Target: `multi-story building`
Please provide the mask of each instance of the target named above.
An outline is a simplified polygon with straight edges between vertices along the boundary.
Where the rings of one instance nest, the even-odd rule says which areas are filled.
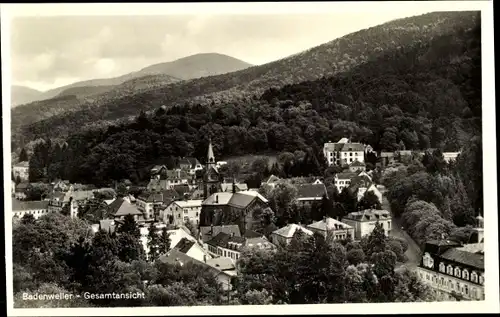
[[[348,165],[355,161],[364,162],[365,145],[358,143],[351,143],[347,138],[343,138],[336,143],[330,142],[324,144],[323,152],[326,159],[329,165],[337,165],[341,166]]]
[[[338,173],[334,175],[334,183],[336,187],[339,192],[342,192],[343,189],[349,187],[353,178],[354,178],[358,175],[357,173],[349,172],[341,172],[343,173]]]
[[[23,183],[20,183],[15,186],[14,197],[19,200],[25,200],[27,197],[27,192],[30,186],[30,183],[26,182],[21,182]]]
[[[324,217],[324,219],[320,221],[315,222],[307,226],[310,231],[318,233],[326,237],[330,236],[333,240],[354,239],[354,228],[348,224],[344,223],[332,218]]]
[[[444,240],[442,241],[428,241],[425,246],[423,255],[420,263],[417,269],[420,280],[429,286],[437,299],[450,301],[461,300],[485,300],[484,285],[484,256],[483,243],[471,244],[462,246],[458,243],[451,241]]]
[[[151,177],[150,181],[147,186],[148,191],[159,191],[168,189],[172,189],[176,185],[180,185],[184,184],[194,186],[196,183],[194,175],[189,175],[187,171],[179,168],[177,169],[169,170],[164,166],[154,166],[151,170]]]
[[[354,228],[354,238],[358,240],[365,236],[369,235],[373,230],[377,222],[381,224],[384,230],[385,235],[388,236],[392,228],[392,220],[390,212],[386,210],[382,210],[366,209],[366,210],[355,212],[350,213],[342,219],[342,222]]]
[[[315,202],[321,202],[324,196],[328,198],[326,187],[322,182],[318,184],[304,184],[297,186],[297,195],[296,202],[302,204],[311,204]]]
[[[48,201],[19,201],[13,198],[12,203],[12,218],[22,219],[26,214],[31,214],[36,219],[48,213],[49,212],[48,207]]]
[[[350,193],[357,197],[357,200],[360,201],[367,192],[372,192],[378,199],[381,204],[383,198],[382,194],[370,177],[367,175],[358,175],[352,179],[348,189]]]
[[[253,231],[246,231],[244,235],[240,237],[221,232],[209,241],[207,243],[209,254],[215,257],[226,257],[235,261],[239,259],[243,249],[254,248],[265,250],[274,250],[275,246],[263,235]]]
[[[356,160],[350,164],[349,165],[349,172],[357,173],[366,171],[366,164],[357,160]]]
[[[143,193],[136,198],[135,203],[139,211],[143,212],[144,219],[149,220],[157,218],[161,218],[160,215],[160,210],[166,208],[171,202],[182,198],[175,190],[171,189],[168,189],[157,192],[147,192]]]
[[[189,175],[195,175],[196,171],[200,171],[204,169],[203,168],[202,164],[198,161],[198,159],[191,157],[186,157],[188,158],[183,158],[179,161],[179,165],[180,169],[187,171]]]
[[[199,225],[199,222],[202,205],[203,200],[178,200],[170,203],[163,211],[161,217],[166,224],[172,224],[177,226],[181,226],[190,221],[195,225]]]
[[[29,163],[28,161],[24,161],[13,165],[12,169],[15,178],[19,177],[21,180],[22,181],[28,181],[29,179]]]

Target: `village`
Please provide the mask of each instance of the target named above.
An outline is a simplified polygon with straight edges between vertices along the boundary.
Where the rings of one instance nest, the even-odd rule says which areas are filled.
[[[436,296],[442,299],[454,299],[459,292],[462,299],[478,300],[484,298],[484,286],[483,218],[477,217],[476,240],[464,245],[446,240],[426,242],[424,250],[420,249],[393,214],[385,196],[386,189],[374,174],[391,168],[409,158],[422,157],[426,151],[401,151],[376,153],[371,146],[343,138],[336,142],[324,143],[323,154],[329,167],[334,167],[333,184],[337,196],[347,192],[355,200],[356,210],[351,210],[340,218],[329,211],[336,204],[328,189],[323,176],[285,178],[272,174],[264,179],[258,188],[252,188],[227,171],[228,162],[216,160],[211,142],[209,141],[205,165],[193,157],[181,158],[176,168],[170,170],[164,165],[155,165],[150,170],[150,179],[146,189],[135,195],[131,191],[133,184],[127,180],[121,184],[122,188],[96,188],[90,185],[76,184],[61,180],[46,185],[51,188],[50,193],[38,200],[30,200],[29,162],[21,162],[13,166],[12,197],[12,219],[17,222],[28,214],[37,219],[51,212],[62,213],[73,218],[84,218],[91,222],[93,231],[113,232],[128,219],[133,219],[140,228],[141,240],[146,256],[149,254],[148,236],[153,227],[157,234],[167,230],[171,248],[161,252],[158,261],[173,264],[197,263],[214,274],[225,290],[231,290],[233,277],[237,275],[237,262],[244,250],[258,249],[271,251],[290,243],[297,234],[313,235],[318,233],[331,241],[358,241],[370,235],[377,226],[381,226],[385,235],[404,240],[407,245],[406,262],[398,264],[417,271],[421,280],[431,286]],[[277,214],[279,203],[300,215],[286,217]],[[461,152],[444,152],[443,156],[446,162],[454,161]],[[375,168],[367,169],[366,156],[377,157]],[[300,214],[306,210],[315,216],[306,219]],[[279,195],[292,197],[287,202],[276,196]]]

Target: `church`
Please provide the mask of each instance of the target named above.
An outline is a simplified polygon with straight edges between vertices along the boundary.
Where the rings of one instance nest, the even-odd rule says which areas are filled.
[[[207,161],[204,175],[203,176],[203,198],[206,199],[211,195],[218,192],[222,192],[221,181],[221,175],[217,167],[212,144],[210,139],[209,143],[207,157]]]

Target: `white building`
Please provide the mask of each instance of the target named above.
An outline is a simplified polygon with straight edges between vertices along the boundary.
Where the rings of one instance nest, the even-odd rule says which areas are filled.
[[[392,226],[392,220],[390,212],[386,210],[382,210],[366,209],[366,210],[355,212],[350,213],[342,219],[342,222],[349,225],[354,228],[354,238],[358,240],[365,236],[370,235],[374,228],[376,223],[379,222],[382,226],[384,230],[385,235],[388,236],[391,230]]]
[[[429,286],[437,299],[446,301],[465,300],[485,300],[484,279],[484,247],[483,243],[476,243],[463,246],[453,241],[444,240],[442,241],[428,241],[425,246],[422,258],[417,270],[418,275],[421,281]]]
[[[312,230],[307,229],[300,225],[294,224],[288,224],[288,225],[282,228],[273,231],[270,237],[272,243],[276,245],[285,245],[290,243],[294,235],[299,231],[300,231],[307,235],[312,236],[313,234]]]
[[[447,163],[450,163],[451,161],[455,161],[458,156],[461,152],[442,152],[444,159]]]
[[[22,219],[25,214],[31,214],[36,220],[49,212],[48,207],[48,201],[19,201],[13,198],[12,203],[12,218]]]
[[[171,202],[164,210],[161,217],[165,223],[169,224],[173,224],[177,226],[183,225],[190,220],[193,224],[198,225],[203,200],[180,200]]]
[[[24,161],[13,165],[12,169],[15,178],[19,177],[21,180],[22,181],[28,181],[29,179],[29,163],[28,161]]]
[[[325,237],[332,236],[333,240],[354,239],[354,228],[348,224],[344,223],[332,218],[324,217],[324,219],[320,221],[314,222],[306,227],[313,232],[319,233]]]
[[[334,179],[334,183],[336,187],[339,192],[342,192],[343,189],[349,187],[353,178],[357,177],[357,173],[347,172],[342,172],[344,173],[339,173],[335,174]]]
[[[365,145],[358,143],[351,143],[347,138],[343,138],[336,143],[330,142],[324,144],[323,152],[326,159],[329,165],[349,165],[355,161],[364,162]]]

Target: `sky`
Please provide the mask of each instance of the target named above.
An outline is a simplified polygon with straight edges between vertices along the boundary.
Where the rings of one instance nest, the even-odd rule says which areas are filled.
[[[193,54],[214,52],[229,55],[255,65],[264,64],[311,48],[347,34],[392,20],[425,13],[433,10],[421,8],[420,12],[404,10],[382,10],[378,12],[346,12],[286,13],[257,14],[259,12],[230,14],[226,13],[208,13],[164,15],[106,16],[77,16],[73,15],[22,17],[13,18],[10,28],[12,84],[26,86],[43,91],[87,79],[114,77],[138,70],[152,64],[170,61]]]

